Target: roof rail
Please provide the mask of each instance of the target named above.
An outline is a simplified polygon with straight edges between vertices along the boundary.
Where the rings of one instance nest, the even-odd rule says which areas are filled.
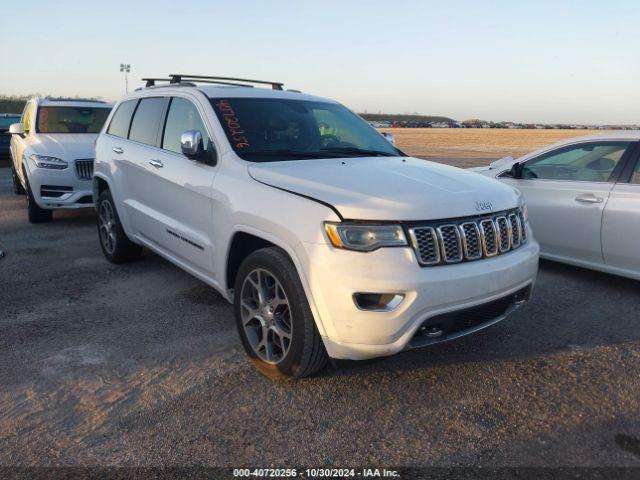
[[[278,82],[230,77],[208,76],[183,74],[170,74],[168,78],[143,78],[142,80],[146,82],[146,87],[150,87],[155,86],[155,82],[158,81],[169,82],[170,85],[178,85],[185,82],[208,83],[213,84],[230,85],[244,87],[254,87],[252,84],[263,85],[270,85],[273,90],[283,90],[284,83]]]
[[[74,102],[72,101],[80,102],[103,103],[101,104],[108,103],[100,99],[89,98],[82,98],[78,97],[74,98],[70,97],[59,97],[45,96],[47,97],[42,97],[44,100],[54,102]]]

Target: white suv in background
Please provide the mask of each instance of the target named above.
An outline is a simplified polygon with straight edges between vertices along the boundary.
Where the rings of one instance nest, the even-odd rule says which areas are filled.
[[[263,374],[274,378],[301,377],[319,371],[330,358],[355,360],[387,355],[460,337],[499,321],[530,298],[537,272],[539,247],[532,237],[521,196],[515,189],[471,172],[406,156],[358,116],[334,101],[282,89],[282,84],[215,77],[172,76],[169,85],[154,85],[155,80],[119,101],[97,140],[94,185],[100,243],[106,258],[115,263],[136,259],[144,245],[218,290],[225,298],[234,303],[237,327],[246,352]],[[270,83],[273,89],[249,88],[249,84]]]
[[[27,193],[29,222],[40,223],[52,221],[52,209],[92,207],[91,179],[93,170],[94,143],[111,109],[111,105],[100,101],[35,97],[28,101],[22,115],[21,122],[10,126],[13,187],[16,194]]]

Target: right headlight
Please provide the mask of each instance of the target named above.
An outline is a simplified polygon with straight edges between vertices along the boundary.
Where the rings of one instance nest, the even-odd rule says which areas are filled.
[[[394,224],[377,225],[373,224],[347,223],[342,223],[324,222],[325,230],[330,241],[334,247],[366,252],[372,251],[382,247],[389,247],[404,246],[408,245],[407,239],[401,226]]]
[[[29,157],[38,168],[54,169],[65,169],[68,167],[68,163],[61,159],[55,157],[40,155],[33,154]]]

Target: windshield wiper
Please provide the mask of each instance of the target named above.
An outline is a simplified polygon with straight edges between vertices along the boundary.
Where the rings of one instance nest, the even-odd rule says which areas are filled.
[[[296,159],[311,159],[330,158],[334,158],[337,156],[331,152],[319,151],[312,152],[306,151],[300,151],[284,149],[278,150],[267,150],[246,152],[242,155],[254,157],[290,157]]]
[[[383,151],[362,149],[355,147],[328,147],[319,149],[324,152],[337,153],[345,154],[349,155],[368,156],[378,156],[391,157],[400,156],[399,152],[396,154]]]

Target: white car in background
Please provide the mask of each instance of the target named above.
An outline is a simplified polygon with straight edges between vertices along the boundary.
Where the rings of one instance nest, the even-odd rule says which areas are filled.
[[[15,194],[27,194],[28,219],[32,223],[51,222],[53,209],[72,208],[84,208],[93,206],[91,182],[93,170],[94,146],[96,138],[111,110],[111,105],[100,101],[35,97],[28,101],[22,114],[21,122],[12,124],[9,130],[11,134],[10,152],[12,160],[12,175]]]
[[[640,250],[637,245],[640,234],[640,132],[621,131],[616,133],[602,134],[572,138],[543,148],[517,159],[509,157],[497,161],[486,167],[473,168],[476,172],[502,181],[518,189],[523,195],[527,204],[532,228],[541,247],[541,257],[640,280]]]
[[[329,359],[366,359],[454,339],[497,323],[530,298],[537,273],[539,248],[528,227],[521,196],[515,189],[467,171],[406,156],[357,115],[334,101],[282,89],[282,84],[215,77],[172,76],[170,84],[154,85],[156,79],[119,101],[97,141],[94,186],[100,243],[107,260],[118,263],[139,258],[141,245],[151,249],[218,290],[227,300],[234,302],[237,328],[246,352],[261,372],[274,378],[307,376],[321,369]],[[249,87],[268,83],[273,89]]]

